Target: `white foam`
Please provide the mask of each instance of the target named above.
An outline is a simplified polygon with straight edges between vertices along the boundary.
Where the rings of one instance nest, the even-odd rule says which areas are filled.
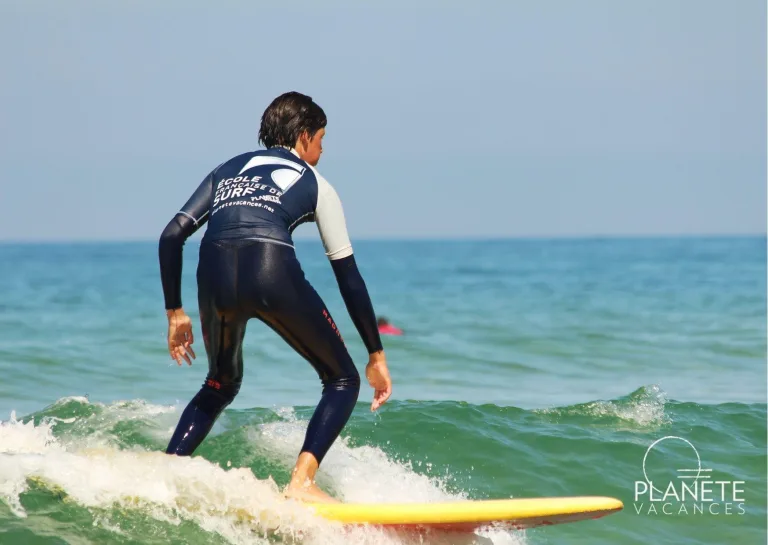
[[[54,407],[59,406],[66,404],[70,402],[77,402],[85,404],[89,404],[89,399],[85,396],[66,396],[56,401],[53,405]]]
[[[16,417],[15,410],[10,414],[10,420],[6,422],[0,421],[0,453],[14,454],[35,453],[41,453],[57,444],[56,438],[53,436],[51,423],[43,422],[39,426],[35,426],[33,421],[25,423],[18,421]]]
[[[455,501],[466,497],[446,492],[444,481],[415,473],[410,463],[391,461],[380,448],[368,446],[350,447],[347,439],[341,436],[331,448],[324,459],[317,477],[318,484],[332,490],[335,496],[346,502],[372,503],[377,502],[420,502]],[[256,447],[265,454],[292,464],[303,443],[308,422],[298,420],[293,411],[280,410],[277,414],[286,421],[262,424],[250,437]]]
[[[75,418],[68,418],[64,419],[53,416],[45,416],[41,421],[48,424],[59,422],[70,424],[76,423],[73,432],[74,437],[64,437],[60,440],[67,445],[71,442],[80,446],[118,446],[120,440],[113,432],[114,427],[119,423],[129,421],[140,421],[147,424],[142,432],[160,442],[164,442],[169,439],[178,420],[178,407],[173,405],[155,405],[142,400],[122,400],[107,404],[96,402],[91,402],[88,398],[80,396],[72,396],[60,399],[51,406],[55,407],[74,402],[92,406],[96,409],[92,415]]]
[[[258,480],[248,468],[223,469],[199,457],[172,457],[159,452],[129,451],[105,447],[64,448],[61,443],[51,438],[49,425],[34,426],[14,421],[0,424],[0,496],[18,517],[26,516],[18,498],[28,487],[31,478],[50,488],[59,488],[72,500],[82,506],[107,509],[117,505],[127,508],[138,508],[159,520],[175,523],[191,519],[204,529],[217,532],[232,543],[253,543],[255,531],[270,531],[294,533],[298,528],[305,532],[325,523],[313,517],[309,511],[294,502],[282,499],[277,486],[271,479]]]
[[[451,535],[409,536],[389,530],[366,528],[346,529],[313,516],[310,511],[295,502],[283,499],[273,479],[260,480],[247,468],[222,468],[200,457],[173,457],[160,452],[115,449],[107,431],[108,426],[100,427],[89,437],[56,438],[52,432],[52,422],[21,423],[13,415],[9,422],[0,422],[0,497],[19,518],[26,515],[19,498],[33,480],[48,488],[61,489],[68,499],[95,511],[93,523],[131,539],[109,515],[113,508],[137,509],[159,521],[175,524],[188,520],[234,544],[270,543],[266,532],[275,533],[283,543],[298,541],[307,545],[350,543],[361,545],[385,545],[426,543],[441,544],[498,544],[523,543],[523,535],[491,531],[478,535]],[[448,492],[443,482],[435,478],[417,474],[405,463],[390,460],[380,448],[368,446],[354,447],[341,439],[330,451],[322,466],[319,483],[346,501],[365,502],[405,501],[446,501],[462,499],[462,495]],[[287,467],[291,467],[303,440],[307,422],[298,420],[291,409],[278,411],[287,420],[262,425],[251,434],[255,449],[277,459]],[[125,420],[167,414],[170,408],[128,401],[104,407],[98,418]],[[93,415],[81,419],[87,422]]]
[[[664,424],[667,419],[665,414],[666,394],[657,385],[644,388],[640,396],[629,402],[599,401],[588,404],[589,411],[596,416],[614,416],[624,420],[633,422],[641,427],[650,427]]]

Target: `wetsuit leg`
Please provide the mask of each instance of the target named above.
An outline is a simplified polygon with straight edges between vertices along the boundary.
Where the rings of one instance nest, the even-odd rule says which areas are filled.
[[[301,452],[311,452],[320,463],[350,417],[359,395],[360,378],[336,325],[321,298],[306,279],[292,248],[268,243],[253,248],[247,255],[241,256],[242,274],[247,270],[259,269],[258,277],[251,286],[252,292],[243,295],[244,300],[254,301],[254,315],[268,325],[313,366],[323,384],[322,397],[309,423]]]
[[[204,344],[208,356],[209,370],[205,383],[185,409],[166,450],[168,454],[191,455],[208,434],[220,414],[233,400],[239,391],[241,385],[243,369],[242,344],[248,318],[238,309],[236,280],[237,248],[206,242],[201,246],[198,270],[198,299]]]
[[[360,386],[359,374],[349,355],[335,359],[328,359],[317,341],[317,336],[306,345],[307,338],[302,335],[313,328],[302,327],[307,325],[284,315],[266,314],[259,317],[281,336],[284,340],[313,365],[323,384],[322,395],[308,426],[301,452],[311,452],[320,464],[330,448],[346,424],[350,417],[358,398]],[[326,334],[321,342],[330,341],[330,335]],[[338,343],[343,345],[339,339]]]

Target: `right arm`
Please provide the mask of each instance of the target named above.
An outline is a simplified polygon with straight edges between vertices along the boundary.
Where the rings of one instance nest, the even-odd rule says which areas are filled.
[[[337,193],[327,181],[315,171],[318,181],[318,200],[315,212],[315,220],[327,255],[331,263],[341,294],[351,318],[363,341],[369,354],[369,362],[366,368],[366,375],[375,392],[371,409],[375,410],[385,402],[391,394],[391,381],[372,303],[366,286],[357,266],[348,234],[342,206]]]
[[[341,294],[351,318],[361,337],[370,355],[383,350],[373,307],[366,285],[357,266],[348,234],[342,206],[337,193],[329,183],[318,174],[318,201],[315,213],[315,218],[322,241],[336,278]]]

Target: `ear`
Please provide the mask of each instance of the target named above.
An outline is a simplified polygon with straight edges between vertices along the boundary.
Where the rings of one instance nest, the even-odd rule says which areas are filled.
[[[298,141],[305,149],[307,148],[311,140],[309,137],[309,133],[306,130],[301,133],[300,133]]]

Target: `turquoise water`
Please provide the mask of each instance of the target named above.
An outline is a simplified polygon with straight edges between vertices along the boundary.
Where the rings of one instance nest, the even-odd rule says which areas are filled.
[[[425,543],[620,543],[766,543],[766,238],[730,238],[522,240],[442,242],[365,241],[354,246],[376,309],[406,331],[405,337],[384,337],[394,384],[393,400],[375,415],[368,410],[372,391],[365,385],[350,424],[320,470],[321,484],[346,501],[422,501],[562,495],[606,495],[621,498],[626,509],[603,519],[516,532],[490,531],[472,536],[429,535]],[[184,406],[201,385],[207,366],[196,321],[198,356],[192,367],[177,367],[165,350],[166,325],[154,243],[0,244],[0,543],[420,543],[414,536],[368,529],[345,534],[280,501],[278,488],[286,483],[320,387],[315,372],[267,328],[253,321],[245,337],[245,386],[193,459],[182,460],[160,455]],[[366,354],[347,315],[319,242],[299,241],[297,250],[307,275],[327,303],[360,369]],[[698,454],[704,474],[738,487],[681,501],[635,496],[636,487],[645,485],[643,469],[662,494],[678,469],[696,468]],[[183,294],[186,310],[197,319],[194,276],[197,242],[186,245]]]

